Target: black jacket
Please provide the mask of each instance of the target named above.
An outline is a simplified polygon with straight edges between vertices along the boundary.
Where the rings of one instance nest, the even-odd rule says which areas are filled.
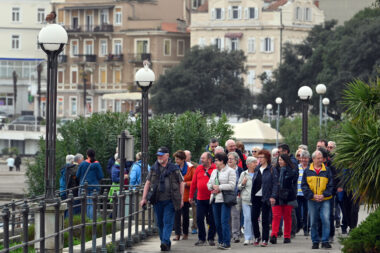
[[[282,183],[280,182],[281,168],[275,168],[276,173],[278,177],[276,182],[277,186],[277,191],[274,191],[274,193],[276,201],[276,205],[282,205],[287,204],[291,201],[296,200],[297,192],[297,188],[298,178],[299,174],[297,169],[287,166],[285,170]]]
[[[272,168],[270,164],[268,164],[268,165],[264,170],[262,174],[261,173],[260,169],[260,165],[256,167],[254,175],[252,180],[251,201],[251,203],[256,194],[261,188],[262,190],[262,202],[267,202],[269,205],[269,200],[271,197],[275,198],[274,192],[278,192],[278,184],[275,184],[275,182],[278,182],[277,176],[278,177],[276,170]]]
[[[235,150],[235,151],[239,156],[239,157],[242,162],[242,167],[243,171],[247,170],[248,169],[246,163],[245,159],[244,158],[243,153],[238,149]],[[225,150],[225,151],[228,156],[229,151],[228,153],[228,150]]]

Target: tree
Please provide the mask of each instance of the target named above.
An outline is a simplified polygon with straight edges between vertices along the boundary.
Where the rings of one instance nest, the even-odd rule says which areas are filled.
[[[203,48],[193,47],[186,55],[179,65],[175,66],[164,75],[161,76],[157,83],[152,89],[152,97],[151,102],[153,110],[157,113],[182,113],[188,110],[193,111],[199,110],[206,115],[228,113],[242,115],[244,112],[243,107],[247,105],[251,106],[252,102],[249,90],[244,87],[243,80],[240,75],[245,72],[244,65],[245,57],[243,51],[221,51],[213,46]]]
[[[337,154],[335,158],[335,164],[339,167],[345,169],[341,172],[345,180],[349,191],[353,193],[356,198],[360,198],[371,207],[374,207],[380,203],[380,109],[380,78],[375,82],[368,84],[362,81],[357,80],[349,84],[343,93],[343,104],[348,107],[346,109],[347,119],[337,137]]]
[[[329,116],[340,120],[342,112],[346,109],[340,102],[345,84],[352,81],[356,78],[366,81],[374,80],[379,73],[380,46],[378,42],[380,35],[380,28],[377,23],[380,23],[380,8],[369,8],[359,12],[342,26],[335,27],[337,21],[328,21],[321,25],[315,26],[309,34],[305,41],[299,45],[286,44],[283,53],[284,57],[284,61],[277,70],[274,71],[273,80],[266,80],[264,83],[263,93],[259,98],[262,104],[273,103],[275,96],[281,96],[285,97],[282,108],[282,114],[286,111],[290,113],[296,112],[301,110],[301,106],[296,104],[298,88],[304,85],[309,85],[314,89],[318,83],[324,83],[327,87],[327,93],[325,96],[330,99],[330,104],[328,112]],[[311,102],[313,106],[312,110],[314,113],[318,111],[319,97],[314,95]]]

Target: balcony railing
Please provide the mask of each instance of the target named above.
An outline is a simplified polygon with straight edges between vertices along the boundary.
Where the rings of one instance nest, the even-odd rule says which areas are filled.
[[[93,32],[113,32],[113,25],[111,24],[103,24],[101,25],[86,25],[78,26],[80,25],[72,26],[65,26],[67,32],[80,32],[84,33]]]
[[[123,60],[123,54],[110,54],[106,56],[106,61],[111,61],[122,62]]]
[[[128,54],[128,62],[133,63],[140,63],[144,61],[145,60],[151,61],[151,54],[149,53],[139,53],[135,54]]]
[[[9,123],[11,124],[5,124],[1,125],[0,123],[0,130],[5,131],[15,131],[32,132],[45,132],[45,127],[44,125],[26,124],[15,124]]]
[[[87,62],[96,62],[97,56],[98,55],[84,55],[86,63]]]

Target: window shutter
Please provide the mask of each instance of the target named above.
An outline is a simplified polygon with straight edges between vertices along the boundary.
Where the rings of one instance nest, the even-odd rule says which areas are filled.
[[[261,50],[260,48],[261,52],[263,52],[265,51],[265,38],[260,38],[260,44]]]
[[[248,8],[245,8],[244,11],[244,17],[245,19],[249,19],[249,15]]]
[[[312,12],[312,8],[309,8],[309,20],[307,21],[312,21],[313,19]]]
[[[258,14],[259,16],[258,10],[257,6],[256,8],[255,6],[255,19],[258,19]]]
[[[212,20],[216,19],[216,13],[214,7],[211,11],[211,18]]]
[[[240,5],[238,8],[238,19],[241,19],[242,17],[242,9]]]
[[[251,72],[252,84],[255,84],[255,80],[256,78],[255,74],[255,70],[251,70]]]
[[[229,38],[225,38],[226,40],[226,50],[230,51],[231,49],[231,40]]]
[[[239,50],[240,49],[240,45],[238,44],[240,44],[240,40],[238,38],[236,41],[236,49]]]
[[[232,17],[232,8],[230,5],[228,8],[228,19],[231,19]]]
[[[221,40],[221,51],[224,50],[224,41],[225,39],[223,37],[219,40]]]
[[[224,20],[225,18],[225,10],[223,7],[221,10],[221,20]]]
[[[305,22],[307,17],[306,16],[306,9],[308,8],[303,8],[303,19]]]
[[[274,52],[274,38],[273,37],[269,38],[271,39],[271,51],[269,52]]]

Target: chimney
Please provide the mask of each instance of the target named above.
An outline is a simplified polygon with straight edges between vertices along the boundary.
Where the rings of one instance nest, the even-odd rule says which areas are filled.
[[[319,0],[314,0],[314,4],[319,8]]]

